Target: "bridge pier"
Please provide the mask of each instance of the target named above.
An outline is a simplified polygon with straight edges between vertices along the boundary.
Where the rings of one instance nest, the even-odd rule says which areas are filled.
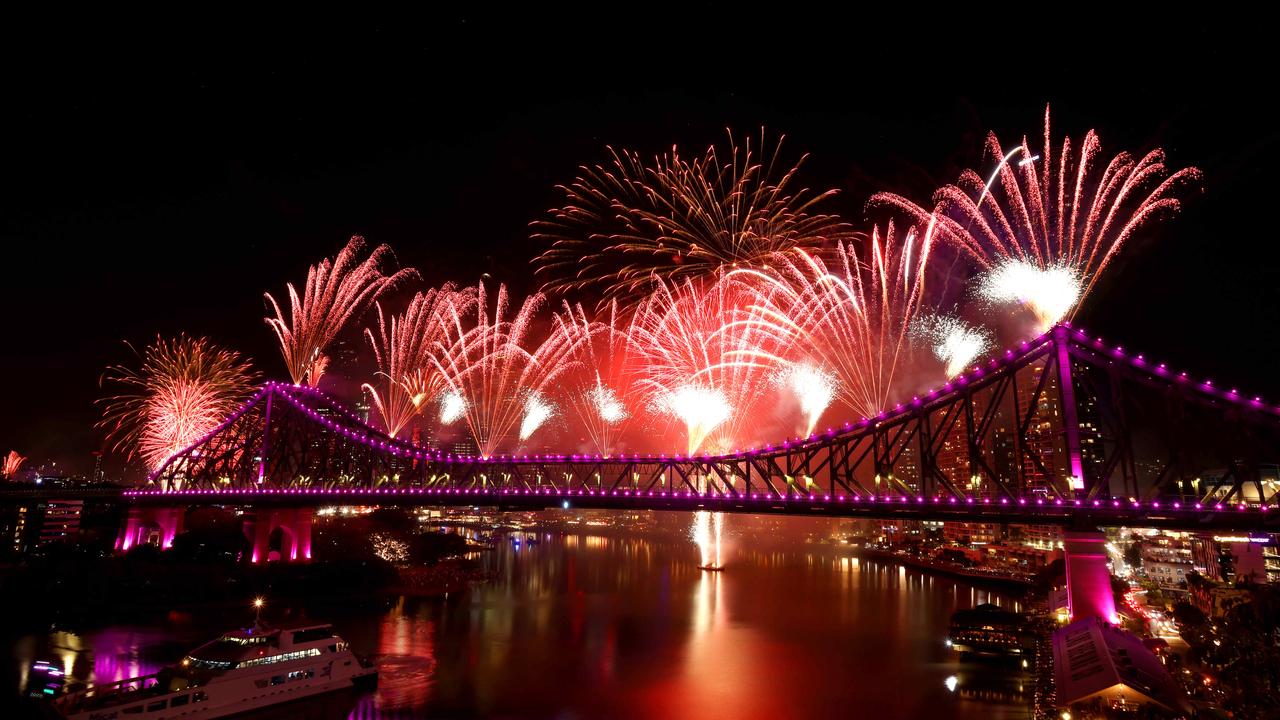
[[[255,509],[252,515],[246,516],[243,527],[244,532],[251,544],[250,561],[254,563],[273,561],[289,562],[310,560],[312,555],[311,540],[314,511],[310,508],[275,508],[271,509]]]
[[[125,553],[133,547],[144,544],[154,544],[165,550],[171,547],[175,536],[183,530],[185,508],[163,507],[141,507],[135,506],[130,508],[125,524],[117,538],[114,549]]]
[[[1072,621],[1088,617],[1096,617],[1113,624],[1119,624],[1119,618],[1116,612],[1110,574],[1107,564],[1106,540],[1103,532],[1096,531],[1065,531],[1063,544],[1069,607]]]

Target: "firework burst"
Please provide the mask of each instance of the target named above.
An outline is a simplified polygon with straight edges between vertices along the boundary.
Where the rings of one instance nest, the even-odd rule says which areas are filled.
[[[186,448],[216,427],[241,404],[252,391],[256,375],[238,353],[217,347],[204,338],[194,339],[181,335],[172,340],[159,338],[142,353],[139,369],[113,365],[104,373],[102,381],[122,388],[122,393],[102,400],[105,415],[98,426],[107,428],[117,450],[125,450],[131,458],[139,456],[152,471],[158,469],[169,457]]]
[[[444,425],[451,424],[464,416],[467,408],[467,401],[459,391],[452,388],[441,394],[439,418],[440,423]]]
[[[2,465],[0,465],[0,478],[7,480],[13,480],[27,459],[25,456],[20,455],[17,451],[12,450],[4,457]]]
[[[655,292],[638,308],[630,335],[635,384],[652,409],[685,423],[687,452],[695,453],[714,432],[720,449],[728,449],[734,441],[741,441],[739,424],[748,414],[782,361],[775,353],[775,335],[747,309],[758,304],[755,292],[747,285],[722,274],[716,278],[672,284],[658,280]]]
[[[474,316],[454,303],[446,309],[441,336],[428,349],[431,365],[442,376],[447,395],[454,392],[462,399],[461,403],[445,401],[445,411],[459,412],[465,417],[474,440],[484,456],[493,456],[509,438],[526,412],[526,404],[532,396],[543,394],[549,384],[569,368],[572,348],[556,333],[531,350],[530,325],[543,299],[541,293],[528,297],[512,318],[508,320],[509,303],[506,287],[500,284],[491,308],[483,282],[477,288]]]
[[[367,383],[362,386],[369,393],[388,434],[395,437],[419,411],[426,399],[435,396],[444,386],[443,377],[428,365],[428,350],[444,330],[443,320],[446,308],[460,307],[464,312],[471,297],[469,293],[457,293],[451,284],[440,288],[416,294],[402,314],[387,319],[380,304],[375,303],[378,319],[376,335],[373,328],[365,329],[366,337],[374,352],[378,368],[376,385]]]
[[[1055,264],[1044,267],[1022,260],[1006,260],[997,263],[989,270],[979,275],[977,290],[979,297],[991,303],[1014,303],[1026,308],[1035,316],[1037,332],[1043,332],[1068,315],[1077,304],[1083,292],[1081,278],[1075,269],[1065,264]]]
[[[954,377],[983,353],[990,349],[994,341],[992,333],[987,329],[969,324],[954,316],[929,315],[921,318],[916,326],[915,333],[921,340],[929,345],[937,359],[945,363],[945,373],[948,378]]]
[[[785,168],[780,158],[781,138],[769,151],[763,132],[757,150],[749,141],[739,147],[730,133],[727,151],[710,146],[702,156],[688,161],[676,148],[646,164],[636,152],[609,150],[613,163],[581,168],[580,176],[564,190],[565,206],[551,211],[551,218],[533,223],[535,238],[551,243],[534,263],[547,291],[592,289],[606,297],[634,299],[648,289],[653,276],[673,283],[714,273],[724,266],[755,266],[773,252],[798,247],[811,247],[851,236],[850,227],[833,215],[815,213],[815,207],[837,191],[814,192],[793,188],[799,164]]]
[[[518,437],[522,441],[528,440],[543,424],[555,414],[556,406],[540,394],[535,392],[529,394],[525,401],[523,417],[521,421]]]
[[[806,422],[805,435],[812,433],[820,417],[834,399],[838,388],[838,381],[832,373],[817,365],[810,362],[800,362],[791,364],[777,376],[778,384],[793,393],[798,400]]]
[[[364,249],[364,239],[355,235],[333,260],[325,259],[309,268],[306,285],[301,297],[291,283],[287,285],[291,313],[287,319],[271,293],[263,294],[275,315],[264,319],[277,336],[290,377],[294,383],[315,385],[328,362],[324,351],[342,329],[346,326],[383,292],[403,280],[418,275],[413,269],[402,269],[390,275],[384,275],[381,268],[393,253],[388,245],[378,245],[364,261],[357,261]]]
[[[1194,167],[1170,172],[1162,149],[1154,149],[1139,159],[1125,151],[1115,156],[1104,167],[1100,161],[1101,141],[1092,129],[1076,147],[1065,137],[1056,153],[1051,138],[1049,108],[1045,108],[1042,146],[1037,153],[1026,140],[1007,153],[994,133],[987,135],[986,150],[998,163],[986,179],[973,170],[964,171],[956,184],[943,187],[934,194],[932,212],[898,195],[883,193],[873,196],[871,203],[882,203],[906,211],[918,223],[937,217],[939,238],[962,249],[986,272],[1002,273],[1012,263],[1049,273],[1069,271],[1078,282],[1078,291],[1066,308],[1052,313],[1041,307],[1037,315],[1042,328],[1074,313],[1100,275],[1129,238],[1153,218],[1180,209],[1179,189],[1199,182],[1202,173]]]
[[[615,300],[609,306],[604,320],[591,321],[581,305],[571,306],[566,302],[554,318],[554,332],[562,336],[561,342],[570,347],[574,361],[574,370],[566,374],[562,383],[568,407],[586,432],[597,453],[607,456],[613,452],[631,417],[623,398],[629,396],[632,384],[627,374],[629,351],[629,328],[623,326]]]
[[[766,270],[735,272],[747,283],[757,286],[762,304],[755,309],[779,345],[800,348],[810,364],[826,366],[836,379],[836,396],[863,417],[874,417],[892,402],[898,371],[910,364],[910,330],[916,318],[927,307],[926,276],[933,239],[931,225],[920,237],[915,229],[899,234],[890,223],[884,232],[874,228],[861,252],[854,244],[840,244],[828,257],[801,249],[775,255]]]

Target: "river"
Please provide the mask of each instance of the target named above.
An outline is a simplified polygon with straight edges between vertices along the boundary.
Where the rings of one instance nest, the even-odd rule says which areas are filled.
[[[265,618],[304,615],[332,622],[358,653],[376,656],[381,678],[376,692],[346,693],[249,717],[386,719],[419,717],[678,718],[866,717],[871,718],[1026,718],[1032,691],[1030,678],[1009,667],[960,663],[943,644],[950,613],[988,601],[1017,609],[1017,603],[994,592],[886,563],[857,560],[826,547],[773,550],[737,548],[723,573],[699,570],[696,548],[685,540],[547,534],[535,545],[504,542],[480,558],[493,579],[467,592],[440,599],[397,599],[376,603],[268,603]],[[251,622],[252,612],[222,608],[170,613],[146,625],[115,625],[22,636],[0,662],[3,683],[17,692],[34,660],[48,660],[82,681],[110,681],[155,670],[230,627]]]

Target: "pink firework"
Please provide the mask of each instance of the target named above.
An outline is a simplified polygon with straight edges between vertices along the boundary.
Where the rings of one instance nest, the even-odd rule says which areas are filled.
[[[459,409],[465,416],[473,438],[486,458],[509,444],[517,427],[523,424],[530,433],[529,424],[521,422],[526,411],[536,412],[540,422],[532,424],[534,429],[553,412],[544,399],[548,386],[570,367],[572,348],[556,333],[537,346],[531,337],[530,325],[544,297],[540,294],[530,295],[512,318],[508,319],[508,294],[504,285],[499,285],[494,304],[490,306],[484,283],[477,285],[474,317],[458,304],[448,304],[443,315],[443,332],[428,350],[431,366],[441,376],[446,392],[460,400]]]
[[[711,438],[717,451],[731,449],[735,442],[741,442],[740,427],[771,382],[771,376],[782,361],[776,354],[775,335],[749,310],[760,303],[756,293],[750,286],[724,275],[674,284],[658,280],[654,291],[639,307],[630,333],[633,380],[650,409],[685,425],[687,452],[696,453]]]
[[[735,271],[734,276],[757,287],[761,304],[757,311],[777,343],[791,348],[806,364],[831,372],[836,377],[836,396],[853,411],[872,418],[892,403],[899,371],[910,365],[912,349],[911,334],[913,321],[928,305],[927,281],[928,265],[934,240],[931,225],[921,235],[914,229],[898,234],[891,223],[884,232],[874,228],[863,247],[842,243],[828,256],[802,249],[775,255],[767,271]]]
[[[10,480],[14,479],[27,458],[12,449],[4,458],[2,466],[0,466],[0,477],[6,480]]]
[[[632,394],[632,382],[626,371],[631,344],[628,324],[621,318],[618,303],[614,300],[601,315],[601,320],[590,320],[581,305],[572,306],[565,301],[562,311],[554,316],[554,332],[562,336],[561,342],[571,348],[574,366],[561,380],[562,394],[573,414],[585,430],[597,453],[607,456],[616,451],[618,443],[635,413],[626,405]]]
[[[151,470],[156,470],[171,456],[186,448],[215,428],[252,393],[256,375],[238,353],[217,347],[204,338],[194,339],[181,335],[172,340],[159,338],[142,353],[140,367],[111,366],[101,380],[121,388],[121,394],[103,399],[104,415],[98,426],[105,427],[116,440],[115,449],[126,451],[130,458],[140,457]]]
[[[1042,147],[1033,149],[1025,137],[1020,144],[1006,151],[993,132],[987,135],[986,149],[996,166],[986,177],[973,170],[964,170],[956,184],[943,187],[934,194],[932,212],[896,194],[880,193],[871,200],[904,210],[919,224],[936,217],[938,238],[959,247],[973,259],[985,274],[983,294],[991,298],[1007,296],[1031,307],[1043,326],[1073,315],[1100,275],[1130,237],[1154,217],[1179,210],[1178,190],[1203,178],[1195,167],[1169,172],[1163,149],[1154,149],[1140,158],[1122,151],[1104,165],[1100,162],[1101,142],[1092,129],[1076,147],[1065,137],[1056,153],[1050,133],[1050,113],[1045,107]],[[1075,290],[1061,288],[1061,278],[1072,278]],[[1036,295],[1043,286],[1051,295],[1038,303]]]
[[[421,409],[424,403],[435,396],[444,386],[443,378],[429,363],[429,350],[444,331],[443,320],[447,312],[457,308],[466,309],[470,293],[458,293],[450,283],[440,288],[416,294],[402,314],[386,318],[380,303],[375,303],[378,320],[376,328],[367,328],[365,333],[378,365],[377,379],[374,384],[367,383],[362,386],[369,394],[387,433],[395,437]]]
[[[393,253],[388,245],[379,245],[362,261],[357,260],[364,250],[364,239],[354,235],[334,259],[326,259],[310,267],[305,288],[301,298],[292,283],[287,286],[291,312],[287,321],[279,305],[269,292],[264,295],[275,315],[264,319],[276,333],[289,374],[294,383],[315,385],[329,360],[323,353],[335,337],[383,292],[400,281],[418,275],[413,269],[402,269],[388,276],[383,274],[382,267]]]
[[[815,207],[837,191],[816,192],[793,187],[799,164],[787,166],[780,159],[781,139],[769,150],[762,130],[759,157],[749,141],[739,147],[730,133],[727,151],[710,146],[702,156],[688,161],[676,148],[646,164],[637,152],[609,150],[613,163],[581,168],[581,175],[564,188],[565,205],[552,211],[549,219],[534,223],[534,236],[551,244],[534,262],[547,291],[586,289],[599,291],[606,297],[633,299],[646,292],[654,275],[671,283],[711,274],[726,266],[756,266],[772,253],[796,247],[809,247],[851,236],[850,227],[834,215],[816,214]]]

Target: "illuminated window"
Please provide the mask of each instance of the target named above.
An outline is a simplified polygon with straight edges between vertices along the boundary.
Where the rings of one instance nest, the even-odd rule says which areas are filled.
[[[306,650],[289,652],[276,655],[261,657],[239,662],[236,666],[240,668],[271,664],[310,657],[320,656],[321,652],[318,648],[313,648]]]

